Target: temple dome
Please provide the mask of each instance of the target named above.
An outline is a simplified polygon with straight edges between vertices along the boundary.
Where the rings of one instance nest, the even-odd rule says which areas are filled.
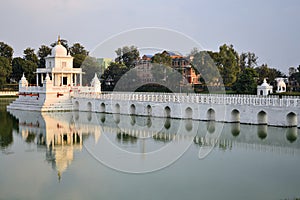
[[[53,49],[52,47],[51,55],[55,57],[63,57],[67,56],[67,50],[64,46],[60,44],[60,41]]]

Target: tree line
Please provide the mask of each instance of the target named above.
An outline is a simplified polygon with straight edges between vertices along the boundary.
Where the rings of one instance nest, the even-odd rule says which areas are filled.
[[[255,93],[257,85],[261,83],[264,78],[268,78],[268,83],[275,84],[275,77],[286,77],[283,73],[274,68],[270,68],[267,64],[258,65],[258,57],[253,52],[244,52],[240,54],[234,49],[233,45],[225,44],[219,47],[219,51],[215,52],[211,51],[200,51],[196,48],[192,49],[187,57],[195,71],[201,75],[200,81],[206,86],[218,86],[222,85],[229,89],[236,91],[238,93],[246,93],[250,94]],[[28,47],[23,52],[23,57],[13,57],[13,48],[4,42],[0,42],[0,85],[11,83],[16,83],[21,77],[23,72],[31,85],[35,83],[35,74],[36,68],[45,68],[45,57],[51,54],[51,47],[55,46],[58,42],[54,42],[49,45],[41,45],[38,50]],[[112,90],[121,77],[136,66],[140,58],[140,54],[137,47],[133,46],[126,46],[115,50],[116,58],[104,71],[101,75],[102,83],[103,90]],[[77,68],[81,67],[86,73],[83,80],[83,84],[88,84],[96,72],[100,76],[101,67],[96,58],[89,56],[89,52],[79,43],[75,43],[70,47],[67,40],[61,39],[60,42],[74,58],[72,67]],[[158,77],[165,78],[160,73],[166,73],[166,71],[159,69],[160,65],[171,66],[172,60],[169,56],[162,53],[157,53],[151,58],[151,62],[158,65],[154,65],[153,73]],[[138,77],[132,72],[132,79],[138,82]],[[172,77],[169,73],[169,78]]]

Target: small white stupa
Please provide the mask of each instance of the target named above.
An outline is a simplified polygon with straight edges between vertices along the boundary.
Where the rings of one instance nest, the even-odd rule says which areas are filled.
[[[101,93],[101,84],[98,78],[96,72],[95,75],[90,84],[91,84],[92,87],[94,87],[94,91],[93,92],[97,93]]]
[[[266,96],[273,93],[273,86],[269,85],[266,80],[266,79],[265,77],[263,83],[259,86],[257,86],[257,95]]]

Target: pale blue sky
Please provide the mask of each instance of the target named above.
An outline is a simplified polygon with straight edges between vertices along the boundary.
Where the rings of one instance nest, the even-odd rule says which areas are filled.
[[[15,51],[15,56],[20,56],[26,47],[31,47],[36,49],[42,44],[48,45],[56,39],[59,34],[71,43],[80,42],[90,51],[107,38],[120,32],[135,28],[148,27],[160,27],[179,31],[191,37],[200,43],[203,48],[209,50],[218,50],[219,46],[225,43],[234,45],[239,53],[248,51],[255,52],[259,59],[260,64],[265,63],[286,72],[290,66],[300,66],[300,0],[254,0],[250,1],[238,0],[211,0],[207,1],[199,0],[154,0],[150,1],[138,0],[111,0],[107,1],[101,0],[9,0],[1,3],[0,22],[2,27],[0,33],[0,41],[4,41],[13,47]]]

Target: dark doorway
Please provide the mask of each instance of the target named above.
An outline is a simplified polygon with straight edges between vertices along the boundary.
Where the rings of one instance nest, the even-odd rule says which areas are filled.
[[[67,77],[63,77],[63,85],[67,85]]]

